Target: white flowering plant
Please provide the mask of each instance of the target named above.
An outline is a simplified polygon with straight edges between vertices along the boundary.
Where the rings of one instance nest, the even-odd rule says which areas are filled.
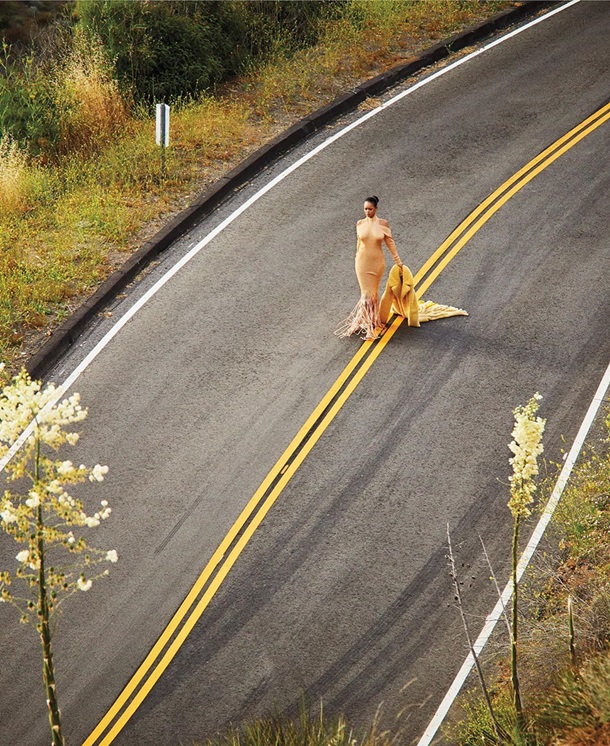
[[[542,438],[546,422],[543,418],[536,416],[542,396],[537,392],[531,398],[526,405],[516,407],[513,411],[515,419],[511,442],[508,447],[514,455],[508,460],[514,472],[509,478],[511,495],[508,505],[514,518],[521,517],[528,517],[531,512],[529,507],[533,502],[536,489],[535,477],[539,474],[538,463],[538,456],[542,454],[543,450]]]
[[[90,590],[94,580],[108,574],[107,563],[118,562],[118,552],[90,546],[83,533],[98,526],[109,517],[111,510],[106,500],[101,501],[97,510],[89,515],[85,510],[83,500],[70,494],[69,487],[86,482],[98,483],[104,480],[109,467],[98,464],[90,467],[57,457],[57,450],[66,445],[75,446],[80,436],[69,426],[84,421],[88,411],[81,407],[79,394],[75,393],[61,400],[61,391],[51,383],[43,387],[39,381],[33,381],[24,369],[8,383],[0,363],[0,466],[6,486],[0,498],[0,528],[23,548],[15,555],[18,565],[15,571],[0,571],[0,602],[10,603],[20,611],[22,623],[33,623],[39,633],[43,648],[45,685],[54,746],[64,744],[56,698],[51,649],[50,617],[68,595]],[[18,483],[18,491],[9,490],[11,483]]]
[[[508,459],[514,473],[509,478],[511,495],[508,505],[513,517],[512,560],[511,576],[513,589],[512,598],[511,629],[511,679],[513,691],[513,704],[516,716],[516,724],[519,735],[523,735],[526,729],[525,715],[521,697],[518,666],[518,604],[519,594],[518,571],[518,552],[521,521],[529,516],[537,487],[534,481],[538,474],[538,458],[543,452],[542,438],[544,431],[546,420],[536,415],[542,396],[536,392],[524,406],[517,406],[513,411],[514,416],[513,439],[509,444],[509,449],[514,455]]]
[[[0,601],[11,602],[20,608],[23,622],[33,621],[38,624],[38,611],[29,594],[24,597],[13,596],[12,588],[15,577],[23,580],[28,590],[35,589],[40,581],[41,553],[45,553],[45,580],[48,590],[49,612],[53,611],[67,594],[88,590],[96,576],[107,574],[107,570],[93,574],[100,563],[118,561],[116,550],[105,551],[90,546],[82,535],[77,535],[77,528],[93,528],[109,517],[111,510],[106,500],[102,500],[97,510],[91,516],[85,512],[83,501],[69,494],[68,487],[87,481],[95,483],[102,482],[109,467],[97,464],[92,468],[54,457],[56,451],[65,444],[76,445],[79,436],[65,427],[85,419],[88,411],[81,407],[78,393],[58,402],[58,389],[51,383],[43,389],[40,382],[32,381],[24,370],[0,393],[0,459],[5,460],[12,446],[26,433],[19,449],[15,448],[4,468],[6,482],[21,481],[26,487],[19,495],[6,488],[0,499],[0,527],[18,543],[25,546],[16,556],[19,566],[13,576],[8,572],[0,572]],[[59,567],[56,561],[61,549],[65,550],[69,562]]]

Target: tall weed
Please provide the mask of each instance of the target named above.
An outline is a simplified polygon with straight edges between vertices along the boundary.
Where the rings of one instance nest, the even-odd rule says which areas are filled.
[[[556,548],[539,558],[529,582],[527,601],[528,608],[524,621],[526,634],[522,641],[521,671],[530,727],[529,736],[531,742],[548,746],[592,746],[610,743],[610,541],[610,414],[606,414],[605,431],[590,441],[574,470],[553,517],[549,539]],[[495,743],[487,733],[490,725],[484,711],[484,702],[480,700],[464,705],[465,717],[458,729],[460,746]],[[510,692],[505,675],[497,679],[494,707],[501,707]],[[568,596],[574,601],[575,655],[571,655],[567,605]]]
[[[56,71],[54,83],[56,106],[59,119],[59,134],[58,149],[60,153],[93,152],[100,149],[109,142],[114,134],[124,128],[129,119],[129,110],[117,83],[112,77],[111,66],[106,58],[101,42],[94,37],[86,36],[76,28],[71,52],[63,64]]]
[[[6,134],[0,140],[0,213],[7,215],[23,212],[27,208],[29,195],[27,156],[10,134]]]

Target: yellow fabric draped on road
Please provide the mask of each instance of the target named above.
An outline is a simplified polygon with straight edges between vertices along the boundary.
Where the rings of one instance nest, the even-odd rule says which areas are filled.
[[[419,300],[416,295],[414,288],[414,281],[411,271],[404,265],[400,267],[396,265],[391,269],[380,305],[380,320],[384,325],[393,312],[406,318],[408,326],[419,327],[422,322],[454,316],[468,316],[467,312],[462,309],[429,301]]]

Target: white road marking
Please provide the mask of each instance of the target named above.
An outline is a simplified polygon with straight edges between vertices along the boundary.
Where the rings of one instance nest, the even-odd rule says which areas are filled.
[[[610,364],[600,383],[565,461],[552,493],[525,549],[518,563],[517,577],[519,581],[528,566],[549,523],[560,499],[590,429],[610,386]],[[434,737],[474,666],[473,655],[469,653],[436,712],[416,746],[428,746]],[[512,596],[512,578],[506,585],[498,602],[486,619],[484,626],[474,645],[477,657],[484,648],[502,615],[503,607],[507,606]]]

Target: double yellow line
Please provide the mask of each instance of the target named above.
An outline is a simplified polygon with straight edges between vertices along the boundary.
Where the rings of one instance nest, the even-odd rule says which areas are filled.
[[[103,718],[84,742],[83,746],[106,746],[112,743],[144,700],[175,656],[260,524],[297,470],[402,323],[403,317],[392,317],[390,325],[380,339],[364,342],[263,481],[210,559],[190,591],[142,663]],[[515,194],[568,150],[610,118],[610,103],[593,114],[538,155],[499,187],[462,221],[425,263],[415,276],[418,295],[422,295],[447,265],[486,222]]]

